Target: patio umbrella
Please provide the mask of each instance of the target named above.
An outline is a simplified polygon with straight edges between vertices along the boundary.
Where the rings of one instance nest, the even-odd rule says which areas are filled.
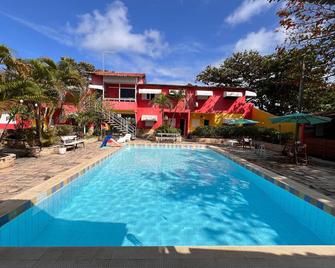
[[[298,139],[298,135],[299,125],[302,124],[310,124],[312,125],[326,123],[330,122],[332,119],[328,117],[318,116],[312,114],[300,113],[296,113],[292,114],[278,117],[273,117],[268,119],[273,123],[293,123],[297,124],[295,136],[295,140],[297,141]]]
[[[260,123],[257,121],[251,120],[243,118],[239,118],[241,119],[230,119],[225,122],[229,125],[250,125]]]
[[[327,123],[331,121],[332,119],[328,117],[318,116],[312,114],[300,113],[296,113],[292,114],[278,117],[273,117],[268,119],[273,123],[287,123],[306,124],[310,124],[314,125],[316,124]]]

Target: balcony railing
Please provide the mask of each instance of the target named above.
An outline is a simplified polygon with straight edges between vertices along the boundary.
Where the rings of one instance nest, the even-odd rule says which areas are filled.
[[[111,98],[105,97],[104,100],[109,101],[125,102],[136,102],[136,98]]]

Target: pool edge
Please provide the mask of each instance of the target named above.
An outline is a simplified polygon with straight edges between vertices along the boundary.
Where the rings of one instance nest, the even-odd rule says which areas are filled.
[[[313,189],[311,189],[300,183],[298,183],[284,176],[250,162],[249,161],[238,156],[234,155],[220,147],[209,145],[206,147],[216,152],[223,155],[232,161],[238,164],[261,177],[266,180],[277,186],[314,206],[328,214],[335,216],[335,200],[320,193]]]

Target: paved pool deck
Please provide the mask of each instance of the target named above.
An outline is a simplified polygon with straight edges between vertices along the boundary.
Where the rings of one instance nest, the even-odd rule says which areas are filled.
[[[286,247],[282,246],[276,247],[174,247],[106,247],[94,248],[90,247],[70,248],[63,248],[59,247],[51,248],[0,248],[0,268],[17,268],[26,267],[43,268],[78,267],[82,268],[91,267],[128,267],[173,268],[177,267],[190,268],[218,268],[247,268],[333,268],[335,261],[335,247]]]
[[[326,166],[326,163],[321,165],[312,159],[308,165],[302,164],[297,164],[289,163],[286,158],[279,153],[267,150],[263,156],[257,155],[254,148],[251,149],[239,147],[223,146],[224,150],[232,154],[242,158],[250,162],[267,169],[308,187],[335,200],[335,165]]]
[[[78,147],[78,149],[67,151],[65,155],[53,154],[46,156],[42,156],[38,158],[31,157],[17,158],[14,166],[0,170],[0,203],[49,180],[51,178],[67,170],[71,169],[96,157],[105,153],[105,150],[101,150],[100,147],[101,142],[86,143],[85,148]],[[116,150],[116,147],[110,147],[106,150],[112,151]]]

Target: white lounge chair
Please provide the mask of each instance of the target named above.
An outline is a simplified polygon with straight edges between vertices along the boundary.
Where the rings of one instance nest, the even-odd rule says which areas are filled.
[[[85,146],[84,140],[80,139],[78,139],[78,137],[74,135],[72,136],[61,136],[61,140],[64,146],[68,148],[69,147],[71,147],[75,149],[78,147],[78,144],[82,144],[84,148]]]
[[[119,143],[123,143],[127,142],[131,140],[131,134],[125,134],[125,136],[121,137],[116,141]]]

